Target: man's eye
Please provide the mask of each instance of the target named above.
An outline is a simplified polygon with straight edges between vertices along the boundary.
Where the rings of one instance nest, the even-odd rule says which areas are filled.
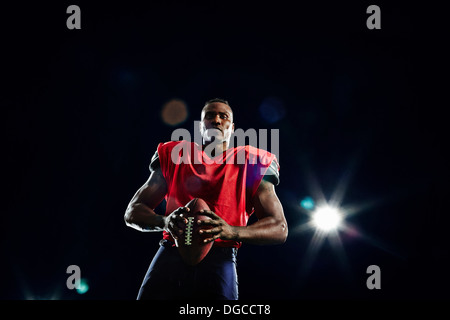
[[[228,119],[228,115],[221,115],[221,118],[224,119]]]

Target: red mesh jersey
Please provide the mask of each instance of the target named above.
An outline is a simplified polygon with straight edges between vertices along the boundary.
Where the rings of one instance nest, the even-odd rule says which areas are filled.
[[[165,143],[160,143],[157,148],[162,173],[166,181],[168,190],[166,197],[166,216],[179,207],[183,206],[194,198],[202,198],[216,214],[223,218],[231,226],[246,226],[249,218],[254,209],[245,201],[254,195],[264,175],[271,162],[277,158],[267,151],[250,146],[241,146],[229,149],[224,153],[213,158],[209,158],[198,144],[186,141],[173,141]],[[217,239],[213,245],[229,247],[240,247],[241,242]],[[171,235],[164,230],[163,238],[173,242]]]

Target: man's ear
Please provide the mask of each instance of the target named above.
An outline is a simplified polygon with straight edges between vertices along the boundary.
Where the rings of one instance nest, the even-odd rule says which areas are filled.
[[[232,127],[232,132],[233,134],[235,129],[235,125],[233,122]]]

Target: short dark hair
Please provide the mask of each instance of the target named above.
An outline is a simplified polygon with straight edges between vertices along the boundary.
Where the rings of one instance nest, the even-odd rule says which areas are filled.
[[[219,98],[213,98],[215,99],[211,99],[205,102],[204,106],[205,106],[212,103],[219,102],[227,105],[231,108],[227,100],[226,100]]]

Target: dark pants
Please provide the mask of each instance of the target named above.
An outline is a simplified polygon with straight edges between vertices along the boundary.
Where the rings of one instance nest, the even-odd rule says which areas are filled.
[[[230,248],[212,247],[207,256],[197,266],[188,266],[182,259],[176,247],[166,240],[162,240],[158,251],[154,257],[146,274],[137,297],[138,300],[159,299],[181,299],[238,300],[238,285],[236,267],[236,262],[237,248]]]

